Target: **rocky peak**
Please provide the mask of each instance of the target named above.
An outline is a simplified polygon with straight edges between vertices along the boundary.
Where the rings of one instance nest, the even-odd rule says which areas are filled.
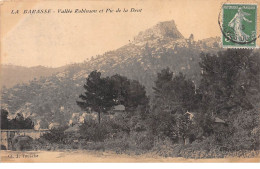
[[[174,20],[169,21],[161,22],[160,22],[154,26],[153,27],[141,32],[134,38],[134,42],[136,43],[148,41],[156,39],[168,38],[177,39],[182,39],[184,38],[182,34],[181,34],[177,28]]]

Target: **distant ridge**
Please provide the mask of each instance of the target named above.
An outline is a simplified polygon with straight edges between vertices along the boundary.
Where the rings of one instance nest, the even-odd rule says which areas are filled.
[[[6,88],[10,88],[17,84],[22,83],[27,83],[35,78],[46,77],[58,72],[62,71],[66,68],[64,67],[54,68],[50,68],[42,66],[27,67],[12,65],[0,65],[1,67],[1,72],[0,77],[1,75],[0,90],[4,85]]]

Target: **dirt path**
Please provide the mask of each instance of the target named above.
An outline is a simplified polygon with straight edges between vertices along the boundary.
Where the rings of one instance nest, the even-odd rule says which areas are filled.
[[[62,152],[44,151],[30,151],[26,152],[10,151],[0,151],[1,157],[1,162],[58,162],[100,162],[130,162],[128,163],[135,162],[191,162],[246,162],[260,162],[259,158],[246,159],[242,158],[222,159],[195,159],[173,158],[164,158],[159,156],[155,156],[150,154],[140,155],[134,155],[132,156],[124,154],[117,154],[110,152],[102,152],[86,151],[80,150],[82,151],[66,151]]]

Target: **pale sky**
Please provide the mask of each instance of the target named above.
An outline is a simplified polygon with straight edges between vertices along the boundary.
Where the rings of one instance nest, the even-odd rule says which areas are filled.
[[[221,2],[214,0],[165,0],[155,1],[147,0],[145,1],[49,1],[41,1],[36,3],[32,1],[6,2],[1,6],[1,60],[2,64],[12,64],[30,67],[40,65],[52,67],[56,67],[75,62],[81,62],[90,57],[98,54],[102,54],[107,51],[116,49],[126,44],[136,36],[139,32],[151,27],[162,21],[174,20],[180,32],[187,38],[192,32],[197,40],[211,37],[220,36],[218,22],[218,16],[221,6]],[[104,9],[109,8],[113,9],[122,8],[131,8],[142,9],[142,13],[115,13],[93,14],[58,14],[57,9],[69,9]],[[56,13],[31,15],[25,14],[17,14],[19,15],[10,14],[12,9],[21,11],[25,9],[52,9]]]

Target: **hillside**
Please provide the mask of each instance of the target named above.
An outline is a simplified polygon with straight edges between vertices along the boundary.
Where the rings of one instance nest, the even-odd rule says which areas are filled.
[[[50,76],[42,77],[27,84],[19,84],[10,89],[5,89],[2,94],[2,106],[7,109],[13,114],[18,112],[30,117],[37,123],[41,123],[42,129],[52,122],[58,122],[62,124],[67,123],[73,113],[81,111],[76,104],[78,97],[83,91],[82,87],[86,78],[91,71],[96,70],[101,71],[103,76],[110,76],[117,73],[132,79],[137,80],[146,87],[147,93],[151,95],[154,80],[158,72],[162,69],[168,67],[176,74],[179,72],[183,72],[197,84],[200,72],[199,62],[200,58],[199,56],[201,52],[207,52],[214,53],[220,50],[218,43],[220,38],[210,38],[205,40],[195,41],[192,34],[189,39],[185,39],[177,29],[174,21],[159,22],[157,25],[138,34],[134,39],[134,41],[116,50],[107,52],[83,63],[70,65],[62,71],[55,73]]]

